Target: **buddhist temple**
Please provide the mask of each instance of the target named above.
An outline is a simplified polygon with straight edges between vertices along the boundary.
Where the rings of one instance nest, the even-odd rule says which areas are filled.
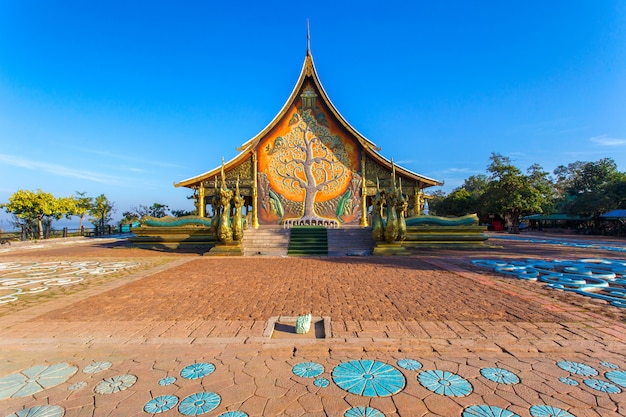
[[[219,197],[219,185],[224,184],[231,189],[237,188],[244,201],[244,211],[249,227],[258,228],[265,225],[280,225],[284,227],[311,225],[340,228],[348,225],[366,227],[371,223],[372,200],[378,190],[398,186],[406,197],[408,205],[407,216],[419,215],[424,205],[424,189],[442,184],[438,181],[418,174],[393,163],[392,159],[382,156],[378,147],[348,123],[331,102],[319,79],[309,46],[300,75],[291,94],[282,108],[271,122],[255,136],[237,148],[239,152],[234,158],[211,170],[175,184],[176,187],[185,187],[193,190],[199,217],[213,216],[212,202]]]

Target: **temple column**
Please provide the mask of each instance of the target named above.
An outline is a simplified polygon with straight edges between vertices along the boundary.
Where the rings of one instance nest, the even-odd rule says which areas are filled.
[[[256,151],[253,151],[252,154],[253,178],[252,185],[252,227],[257,230],[259,226],[258,219],[258,214],[257,191],[257,156]]]
[[[198,188],[198,195],[197,208],[198,216],[203,217],[205,217],[205,197],[204,186],[201,182]]]
[[[365,154],[362,150],[361,165],[361,182],[362,180],[361,187],[361,212],[360,227],[368,227],[367,216],[367,197],[366,174],[366,163]]]
[[[418,216],[421,215],[421,197],[420,193],[419,184],[418,185],[415,189],[414,198],[415,201],[414,206],[414,216]]]

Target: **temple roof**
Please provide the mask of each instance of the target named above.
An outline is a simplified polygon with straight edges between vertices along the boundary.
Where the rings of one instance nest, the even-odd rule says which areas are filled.
[[[299,94],[306,82],[313,83],[316,91],[336,121],[353,137],[359,142],[368,156],[383,166],[391,170],[393,163],[379,153],[380,148],[350,125],[333,104],[324,89],[320,81],[309,48],[306,55],[300,75],[289,97],[279,112],[268,125],[255,136],[237,148],[240,153],[223,165],[226,171],[250,157],[250,154],[264,137],[287,115],[290,109],[299,99]],[[434,179],[423,176],[395,164],[396,174],[419,182],[422,188],[441,185],[442,183]],[[221,167],[219,166],[211,170],[191,178],[173,184],[177,187],[187,187],[192,188],[202,182],[211,179],[220,174]]]

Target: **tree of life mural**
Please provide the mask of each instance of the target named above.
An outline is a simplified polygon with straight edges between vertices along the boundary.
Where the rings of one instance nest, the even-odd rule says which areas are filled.
[[[311,109],[295,112],[289,122],[290,130],[284,135],[276,138],[272,148],[267,152],[271,157],[269,164],[269,171],[280,193],[290,195],[295,201],[303,201],[303,213],[300,221],[312,224],[325,220],[315,210],[315,202],[328,200],[345,190],[352,178],[349,155],[340,137],[332,134],[328,128],[318,123],[312,115]]]

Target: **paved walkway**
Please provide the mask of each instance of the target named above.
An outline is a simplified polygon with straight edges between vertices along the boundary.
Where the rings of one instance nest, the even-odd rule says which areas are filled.
[[[0,415],[131,416],[163,415],[252,416],[622,416],[626,415],[626,310],[592,298],[546,288],[543,284],[510,278],[472,264],[471,259],[626,259],[624,254],[603,250],[501,240],[496,248],[477,251],[433,250],[409,257],[276,258],[216,258],[132,249],[115,240],[15,246],[0,255],[0,298],[9,294],[16,299],[0,304]],[[308,335],[295,335],[289,318],[307,312],[315,317],[314,329]]]

